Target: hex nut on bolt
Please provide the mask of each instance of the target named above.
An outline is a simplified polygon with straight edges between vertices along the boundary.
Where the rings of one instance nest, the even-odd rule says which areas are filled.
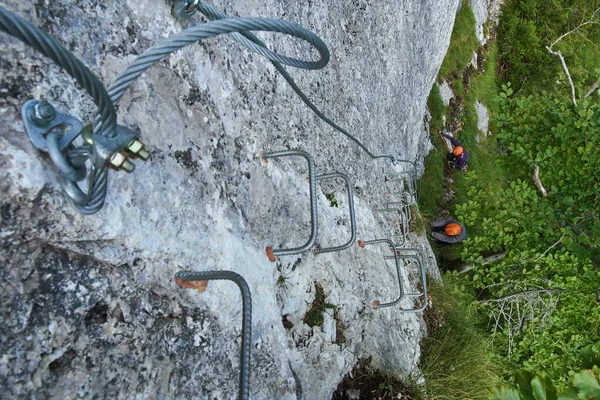
[[[127,157],[122,154],[118,152],[114,154],[113,155],[110,160],[110,164],[114,169],[119,170],[121,169],[126,171],[127,172],[131,172],[135,169],[135,165],[128,160]]]
[[[143,143],[135,139],[131,141],[130,141],[128,145],[126,146],[126,150],[135,156],[141,158],[142,160],[146,160],[150,157],[150,153],[149,152],[145,150],[144,145]]]
[[[36,125],[42,127],[49,125],[56,117],[56,111],[52,105],[46,101],[42,101],[37,103],[32,107],[31,112],[31,121]]]

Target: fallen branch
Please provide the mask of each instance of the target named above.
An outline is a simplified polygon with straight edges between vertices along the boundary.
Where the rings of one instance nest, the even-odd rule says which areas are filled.
[[[483,259],[482,266],[502,259],[506,256],[507,252],[504,252],[496,254],[487,257]],[[465,273],[470,271],[471,270],[477,266],[475,265],[465,265],[460,269],[459,273]]]
[[[584,99],[590,96],[598,87],[599,82],[597,79],[591,86],[589,90],[585,93],[582,99]]]
[[[546,190],[541,182],[539,178],[539,167],[537,164],[534,168],[532,176],[534,182],[538,190],[542,195],[544,197],[548,197],[547,191]]]
[[[548,294],[552,292],[559,291],[564,291],[564,288],[543,288],[540,289],[525,290],[507,295],[499,298],[484,300],[479,303],[484,304],[489,304],[507,301],[509,300],[522,299],[528,297],[535,296],[541,294]]]

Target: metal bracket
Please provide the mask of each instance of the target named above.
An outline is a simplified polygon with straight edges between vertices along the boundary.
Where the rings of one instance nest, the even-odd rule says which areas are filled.
[[[239,400],[245,400],[249,398],[250,370],[252,326],[252,308],[251,293],[247,283],[241,275],[231,271],[180,271],[175,276],[175,282],[180,286],[184,288],[197,288],[200,292],[204,291],[198,285],[190,284],[190,282],[198,281],[219,280],[229,280],[235,283],[240,289],[242,300],[242,324],[240,366]]]
[[[399,294],[397,299],[389,302],[383,303],[378,300],[372,302],[372,307],[376,309],[394,306],[400,302],[405,296],[404,291],[402,284],[402,280],[400,267],[397,256],[396,252],[392,252],[394,253],[393,259],[395,259],[396,270],[398,279],[399,289]],[[362,241],[358,241],[359,247],[363,248],[367,245],[386,243],[388,247],[393,249],[394,245],[392,241],[388,239],[374,239],[376,240]],[[400,309],[401,312],[405,312],[405,310]]]
[[[400,225],[401,233],[398,235],[395,234],[391,236],[395,238],[402,237],[402,242],[394,245],[400,247],[405,245],[408,236],[409,230],[409,223],[411,219],[411,215],[410,206],[405,203],[401,202],[391,202],[384,204],[385,208],[374,209],[374,212],[398,212],[401,218]],[[400,205],[400,208],[396,208],[388,207],[392,205]]]
[[[128,157],[138,157],[146,160],[149,156],[142,143],[136,140],[138,133],[128,128],[118,125],[114,137],[110,137],[92,134],[91,126],[84,126],[82,122],[76,118],[59,112],[47,101],[29,100],[22,106],[21,113],[27,133],[34,147],[43,152],[47,152],[55,165],[65,179],[61,184],[66,195],[73,204],[80,206],[84,206],[90,202],[94,195],[93,191],[95,187],[105,185],[106,166],[131,172],[134,168],[134,164],[130,162]],[[87,179],[87,194],[82,190],[77,183]],[[74,140],[81,136],[84,142],[77,147],[74,144]],[[86,160],[91,160],[90,169],[86,168]],[[101,183],[97,179],[100,175],[104,176]],[[126,153],[120,151],[125,149]]]
[[[58,141],[58,146],[61,151],[66,149],[81,132],[83,128],[83,123],[79,120],[69,115],[57,112],[51,104],[44,101],[33,100],[29,100],[21,107],[21,113],[24,123],[26,131],[33,145],[39,150],[44,152],[48,152],[46,136],[53,130],[60,127],[71,127]]]
[[[351,225],[351,237],[349,241],[343,245],[339,246],[334,246],[326,248],[322,248],[316,249],[313,253],[316,255],[322,253],[341,251],[350,247],[353,245],[356,239],[356,228],[355,213],[353,195],[352,186],[350,181],[347,175],[339,172],[335,172],[333,173],[324,174],[316,176],[316,180],[322,180],[336,178],[342,178],[345,182],[347,190],[348,199],[349,205],[350,221]]]
[[[201,0],[176,0],[172,8],[172,14],[175,18],[185,20],[190,18],[194,15],[200,1]]]
[[[316,189],[316,181],[314,160],[310,154],[302,150],[287,150],[285,151],[271,152],[260,155],[262,159],[266,160],[270,158],[277,158],[287,156],[300,156],[306,159],[308,164],[309,180],[310,205],[311,209],[311,235],[306,243],[302,246],[288,249],[274,249],[270,246],[266,248],[266,254],[270,261],[275,262],[277,256],[291,255],[304,253],[310,250],[316,242],[317,238],[317,223],[318,219],[317,214]]]
[[[392,250],[395,256],[384,256],[384,260],[398,260],[398,259],[415,261],[419,266],[422,289],[419,293],[407,293],[403,296],[410,297],[423,297],[422,304],[420,307],[410,309],[404,309],[403,312],[417,312],[422,311],[427,307],[428,303],[427,290],[425,265],[422,252],[420,249],[412,248],[401,248],[393,247]],[[412,254],[401,254],[405,252],[415,252]]]

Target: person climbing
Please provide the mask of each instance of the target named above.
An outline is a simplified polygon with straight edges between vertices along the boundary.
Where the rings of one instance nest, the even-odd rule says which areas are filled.
[[[457,220],[449,218],[450,219],[438,220],[431,223],[432,231],[432,235],[434,239],[441,243],[448,244],[453,244],[458,243],[465,239],[468,235],[466,228],[462,225]]]
[[[451,136],[446,134],[442,133],[443,137],[449,140],[454,147],[452,152],[448,154],[447,159],[455,169],[464,169],[466,165],[469,155],[465,149],[461,146],[459,142]]]

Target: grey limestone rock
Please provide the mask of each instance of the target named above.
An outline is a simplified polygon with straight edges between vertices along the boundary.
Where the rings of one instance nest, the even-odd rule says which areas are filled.
[[[295,158],[270,160],[266,165],[255,156],[262,151],[300,148],[314,155],[319,172],[342,171],[350,175],[354,185],[359,239],[386,237],[393,228],[390,218],[371,212],[389,197],[384,180],[395,173],[390,164],[369,159],[357,146],[314,116],[267,61],[224,36],[184,48],[154,66],[137,81],[118,104],[119,123],[139,131],[152,156],[131,174],[111,172],[106,206],[97,214],[84,217],[72,209],[61,193],[56,171],[49,159],[31,146],[18,112],[27,99],[46,99],[62,111],[91,123],[95,110],[91,100],[59,68],[12,37],[0,36],[0,276],[0,384],[3,398],[212,399],[235,398],[238,386],[241,297],[231,282],[210,282],[204,293],[178,288],[172,277],[181,269],[224,269],[237,271],[248,281],[253,297],[251,398],[326,399],[359,358],[371,356],[376,364],[405,375],[414,371],[424,330],[422,314],[401,314],[396,307],[373,311],[371,301],[393,299],[397,292],[392,266],[382,261],[387,248],[352,248],[339,253],[283,257],[271,264],[263,253],[266,246],[287,247],[303,244],[309,233],[307,167]],[[429,141],[423,125],[427,97],[447,48],[459,0],[435,0],[396,2],[355,0],[346,2],[275,0],[238,2],[217,0],[214,5],[234,16],[258,16],[291,20],[313,30],[328,44],[333,58],[322,71],[289,70],[300,86],[321,109],[363,141],[375,153],[391,153],[416,162],[421,172]],[[134,58],[151,45],[204,19],[198,15],[183,23],[171,17],[169,1],[6,1],[5,6],[55,37],[93,70],[107,87]],[[318,184],[320,246],[346,241],[350,231],[342,182],[332,181]],[[324,327],[306,325],[303,319],[314,298],[316,281],[336,311],[327,310]],[[307,54],[307,50],[287,37],[263,34],[276,50],[286,54]],[[439,274],[425,238],[411,233],[409,246],[426,250],[430,274]],[[415,271],[404,270],[404,284],[414,289],[418,281]],[[333,192],[340,205],[332,208],[325,195]]]

